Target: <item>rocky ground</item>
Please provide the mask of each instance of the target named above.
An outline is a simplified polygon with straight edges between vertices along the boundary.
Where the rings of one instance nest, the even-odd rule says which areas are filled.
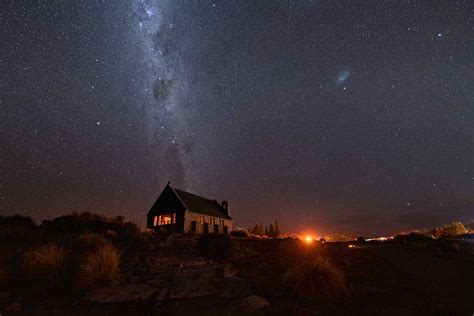
[[[233,259],[218,262],[196,255],[197,236],[170,236],[164,240],[147,239],[131,247],[126,247],[122,255],[122,275],[119,283],[105,288],[93,289],[65,295],[42,293],[16,288],[0,290],[0,299],[7,313],[18,311],[28,314],[132,314],[150,314],[179,315],[196,314],[219,315],[252,314],[303,315],[471,315],[474,311],[474,262],[471,254],[450,254],[380,243],[364,243],[350,249],[347,244],[315,244],[307,245],[298,240],[246,239],[235,238],[236,252]],[[343,271],[352,294],[344,299],[301,302],[293,297],[282,281],[287,270],[296,263],[315,253],[329,257],[332,263]]]

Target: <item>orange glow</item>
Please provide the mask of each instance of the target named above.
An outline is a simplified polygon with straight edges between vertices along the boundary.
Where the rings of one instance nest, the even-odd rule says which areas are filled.
[[[348,247],[351,248],[355,248],[355,245],[353,244],[349,244]]]
[[[314,240],[314,238],[312,236],[308,235],[304,237],[304,241],[309,244],[313,242]]]

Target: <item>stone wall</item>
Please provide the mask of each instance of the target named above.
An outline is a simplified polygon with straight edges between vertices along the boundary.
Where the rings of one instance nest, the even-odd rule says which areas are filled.
[[[208,233],[214,233],[214,225],[210,225],[211,221],[210,216],[191,212],[186,209],[184,219],[184,228],[183,232],[191,234],[205,234],[205,224],[202,224],[202,218],[204,215],[204,223],[208,224]],[[227,226],[227,234],[232,230],[232,220],[226,219],[222,219],[214,216],[215,221],[218,226],[218,233],[224,233],[224,227]],[[193,223],[194,221],[197,228],[193,231]],[[224,226],[222,226],[220,224],[220,220],[224,221]]]

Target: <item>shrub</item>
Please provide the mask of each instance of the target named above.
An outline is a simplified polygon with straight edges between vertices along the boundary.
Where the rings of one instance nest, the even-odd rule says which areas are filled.
[[[26,251],[23,255],[23,269],[28,279],[45,278],[53,282],[60,281],[65,270],[67,254],[63,247],[55,244],[47,244],[35,249]]]
[[[239,229],[234,230],[230,232],[230,235],[235,237],[250,238],[251,235],[250,234],[248,230],[243,228],[239,228]]]
[[[109,230],[115,231],[119,234],[121,230],[124,230],[124,224],[114,219],[109,219],[99,215],[88,212],[85,212],[80,214],[75,213],[58,217],[52,220],[44,220],[41,226],[44,236],[53,239],[60,238],[68,234],[80,234],[88,232],[104,234]]]
[[[233,240],[227,235],[220,235],[208,234],[200,237],[198,241],[198,253],[199,255],[214,259],[228,259],[234,256],[235,250],[235,244]]]
[[[285,283],[292,291],[297,298],[302,300],[323,299],[323,298],[332,299],[342,297],[349,295],[349,290],[346,284],[344,276],[341,270],[331,264],[327,258],[314,257],[298,264],[288,270],[285,277]]]
[[[0,241],[18,242],[16,241],[24,242],[31,242],[37,240],[39,235],[39,230],[35,223],[30,217],[26,217],[21,215],[13,215],[11,216],[0,216]]]
[[[364,237],[360,236],[356,239],[357,244],[358,243],[365,243],[366,241]]]
[[[393,240],[395,242],[407,243],[418,242],[422,242],[431,240],[432,238],[430,237],[417,232],[411,232],[413,233],[405,234],[400,234],[395,236]]]
[[[141,240],[141,233],[140,229],[137,224],[136,224],[132,222],[125,222],[120,228],[118,231],[118,238],[125,241],[130,241],[135,242]]]
[[[117,249],[112,245],[106,244],[96,251],[85,255],[80,266],[79,276],[78,277],[79,285],[87,288],[91,287],[108,285],[118,280],[120,271],[120,257],[121,255]]]
[[[457,221],[453,221],[452,223],[448,224],[435,228],[433,232],[433,236],[437,238],[444,237],[452,237],[468,233],[468,230],[461,222]]]

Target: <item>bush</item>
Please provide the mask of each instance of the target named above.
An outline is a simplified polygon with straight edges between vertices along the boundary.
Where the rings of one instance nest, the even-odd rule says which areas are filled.
[[[199,255],[214,259],[228,259],[232,257],[235,253],[235,244],[233,240],[227,235],[220,235],[208,234],[200,237],[198,241],[198,253]]]
[[[356,239],[357,244],[358,243],[365,243],[366,241],[364,237],[360,236]]]
[[[137,224],[136,224],[132,222],[124,222],[118,231],[118,238],[125,241],[129,241],[133,242],[140,241],[141,239],[141,233],[140,229]]]
[[[121,254],[119,252],[113,245],[108,244],[103,246],[97,251],[86,254],[81,263],[78,279],[80,286],[88,288],[92,287],[109,285],[118,280],[120,271],[120,258]]]
[[[38,228],[35,223],[30,217],[26,217],[21,215],[13,215],[11,216],[0,216],[0,241],[18,242],[31,242],[37,240],[39,236],[39,232]]]
[[[99,215],[87,212],[79,214],[75,213],[58,217],[52,220],[46,220],[42,223],[41,228],[45,237],[52,239],[62,238],[64,236],[70,234],[81,234],[89,232],[94,233],[105,234],[109,230],[117,232],[119,234],[123,233],[125,234],[136,227],[131,227],[134,223],[124,223],[114,219],[109,219]]]
[[[285,277],[285,283],[292,291],[297,298],[302,300],[323,299],[332,299],[342,297],[349,295],[349,290],[346,284],[344,276],[341,270],[331,264],[328,259],[319,257],[314,257],[298,264],[288,270]]]
[[[64,275],[65,271],[67,257],[67,253],[62,246],[59,246],[55,244],[47,244],[35,249],[26,251],[23,255],[23,269],[28,279],[44,278],[54,283],[60,281]]]
[[[460,222],[456,221],[454,221],[450,224],[446,224],[442,226],[435,228],[433,232],[433,236],[437,238],[444,237],[452,237],[468,233],[468,229]]]
[[[432,240],[432,238],[430,237],[417,232],[411,232],[413,233],[405,234],[400,234],[395,236],[393,240],[394,242],[407,243],[418,242],[422,242]]]
[[[230,235],[235,237],[250,238],[251,235],[250,234],[248,230],[243,228],[239,228],[239,229],[234,230],[230,232]]]

